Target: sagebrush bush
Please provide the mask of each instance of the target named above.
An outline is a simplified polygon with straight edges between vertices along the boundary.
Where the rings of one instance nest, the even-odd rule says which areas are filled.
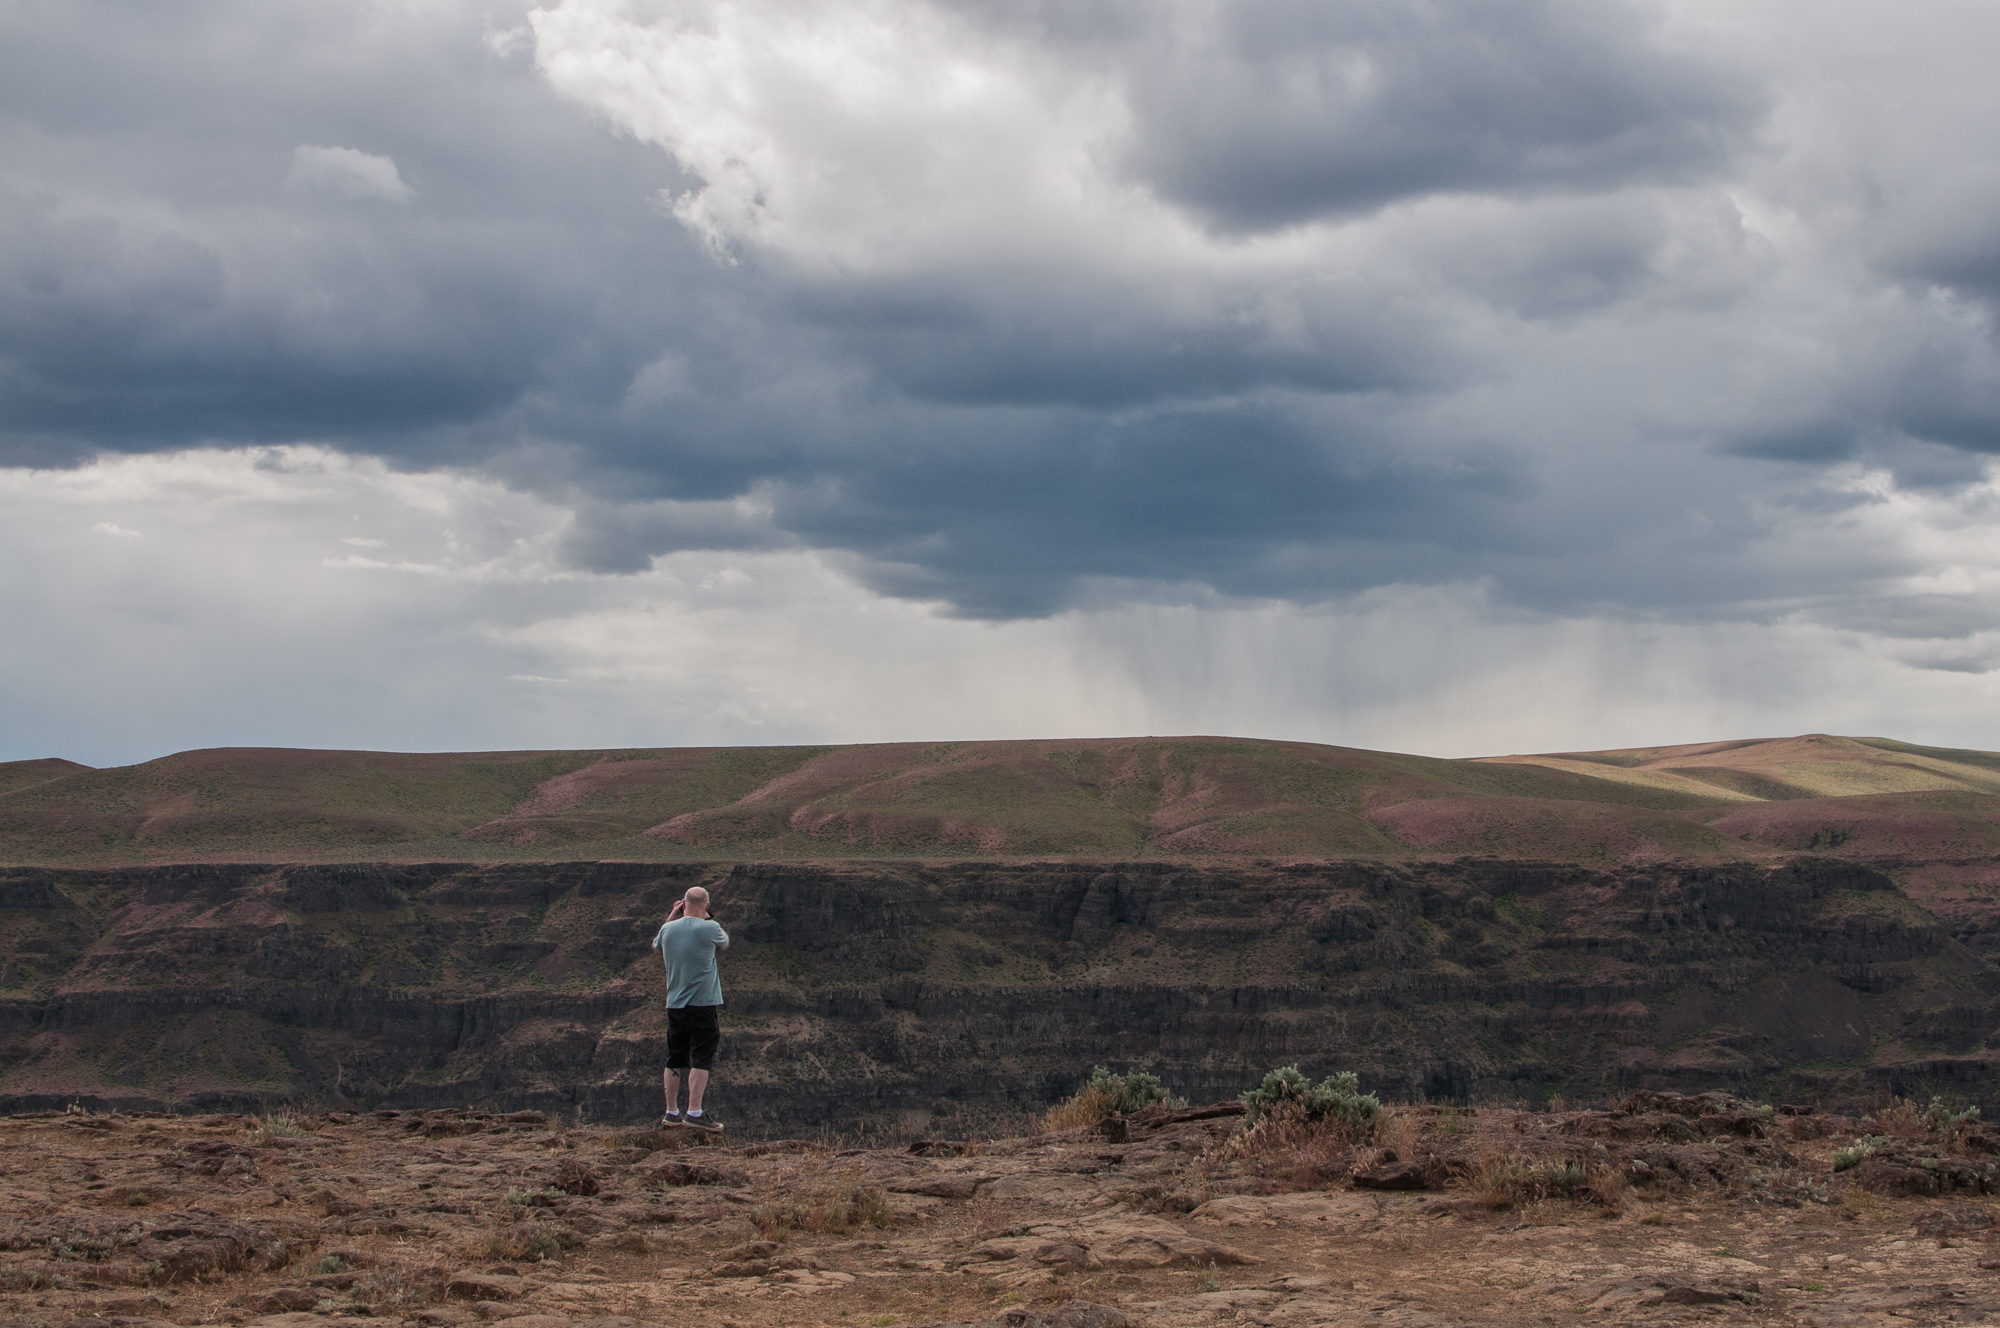
[[[521,1207],[553,1207],[556,1201],[567,1197],[565,1192],[553,1186],[543,1186],[533,1188],[511,1187],[506,1191],[504,1202],[510,1206]]]
[[[1376,1095],[1360,1093],[1358,1075],[1348,1070],[1329,1075],[1316,1086],[1293,1065],[1268,1071],[1259,1087],[1240,1095],[1246,1106],[1245,1126],[1254,1128],[1266,1114],[1295,1115],[1307,1123],[1338,1122],[1360,1135],[1372,1130],[1385,1108]]]
[[[1177,1108],[1187,1105],[1184,1099],[1168,1094],[1159,1078],[1153,1074],[1136,1071],[1122,1076],[1097,1065],[1084,1089],[1044,1114],[1044,1129],[1055,1130],[1090,1125],[1114,1115],[1129,1114],[1155,1105]]]
[[[1836,1172],[1851,1169],[1888,1141],[1884,1136],[1869,1136],[1858,1140],[1852,1145],[1834,1150],[1832,1157],[1832,1169]]]
[[[1942,1097],[1934,1096],[1923,1112],[1924,1119],[1932,1131],[1939,1134],[1948,1134],[1961,1125],[1980,1121],[1980,1109],[1976,1104],[1955,1112]]]

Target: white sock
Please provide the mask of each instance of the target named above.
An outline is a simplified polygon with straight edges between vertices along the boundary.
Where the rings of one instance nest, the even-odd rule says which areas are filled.
[[[686,1114],[691,1117],[700,1117],[703,1113],[699,1110],[689,1110]]]

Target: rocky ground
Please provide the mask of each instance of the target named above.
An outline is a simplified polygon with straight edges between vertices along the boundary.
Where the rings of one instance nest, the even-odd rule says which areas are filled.
[[[1194,1328],[1198,1325],[1684,1323],[1720,1320],[1832,1326],[1970,1322],[2000,1315],[2000,1131],[1897,1105],[1869,1117],[1833,1117],[1725,1098],[1644,1093],[1609,1111],[1396,1108],[1364,1143],[1303,1127],[1246,1133],[1239,1104],[1148,1112],[1036,1137],[850,1148],[830,1140],[735,1143],[690,1131],[565,1128],[534,1113],[398,1112],[291,1117],[41,1114],[0,1119],[0,1323],[28,1328],[138,1328],[223,1323],[265,1328],[474,1328],[645,1328],[649,1325],[902,1325],[941,1321],[1072,1328]]]

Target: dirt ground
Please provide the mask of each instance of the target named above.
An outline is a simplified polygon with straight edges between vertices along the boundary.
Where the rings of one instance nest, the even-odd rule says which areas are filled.
[[[565,1128],[534,1113],[394,1112],[300,1116],[39,1115],[0,1119],[0,1324],[39,1328],[137,1328],[224,1323],[266,1328],[470,1328],[504,1318],[515,1328],[992,1323],[1021,1328],[1194,1328],[1213,1324],[1298,1325],[1674,1324],[1736,1321],[1841,1327],[2000,1320],[2000,1130],[1928,1120],[1907,1106],[1864,1120],[1726,1100],[1642,1094],[1615,1111],[1402,1108],[1391,1112],[1364,1145],[1311,1131],[1248,1147],[1239,1104],[1146,1113],[1037,1137],[854,1149],[823,1141],[730,1142],[688,1130]]]

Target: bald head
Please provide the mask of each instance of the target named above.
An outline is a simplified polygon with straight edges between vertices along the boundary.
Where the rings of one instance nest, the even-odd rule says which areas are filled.
[[[707,915],[710,899],[708,891],[704,887],[696,886],[688,889],[683,896],[684,911],[686,916],[695,917],[703,917]]]

